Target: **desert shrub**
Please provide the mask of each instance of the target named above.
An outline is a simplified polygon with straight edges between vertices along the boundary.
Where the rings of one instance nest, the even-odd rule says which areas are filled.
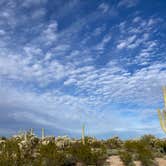
[[[70,154],[69,154],[65,156],[62,166],[75,166],[76,164],[76,163],[73,156]]]
[[[102,148],[104,146],[101,142],[96,140],[97,141],[94,141],[90,144],[88,145],[91,146],[93,148]]]
[[[164,155],[166,154],[166,141],[164,140],[157,140],[155,143],[155,147],[158,151],[159,152]]]
[[[27,164],[31,165],[32,164],[34,159],[35,159],[35,155],[34,157],[35,151],[36,151],[39,144],[38,145],[39,140],[36,138],[34,138],[29,140],[24,144],[23,144],[21,148],[21,152],[22,158],[25,164],[29,163]]]
[[[66,160],[65,152],[58,151],[58,149],[55,143],[49,142],[51,143],[49,143],[46,145],[40,145],[39,150],[39,156],[37,158],[36,162],[38,165],[51,166],[60,166],[65,165],[63,164],[67,161]]]
[[[126,151],[131,152],[136,152],[137,144],[138,142],[134,140],[127,140],[124,144],[124,149],[125,147]]]
[[[145,135],[141,137],[140,141],[144,143],[145,145],[146,143],[146,147],[147,145],[150,150],[151,148],[151,151],[155,152],[157,150],[155,145],[156,141],[157,140],[155,136],[151,135]]]
[[[142,139],[133,141],[129,140],[125,142],[124,147],[126,153],[129,152],[133,154],[133,159],[138,160],[140,160],[143,166],[152,166],[157,164],[154,161],[154,156],[152,148],[149,142],[149,138],[147,137],[143,137]]]
[[[0,139],[2,140],[6,140],[8,139],[4,136],[1,136]]]
[[[75,161],[80,162],[82,162],[86,164],[90,164],[92,162],[91,153],[91,149],[88,145],[84,145],[80,143],[77,143],[73,144],[69,150],[70,154],[72,154],[72,156],[74,156]]]
[[[86,136],[85,139],[85,144],[93,148],[100,148],[104,146],[104,141],[100,141],[93,137],[90,137]]]
[[[141,142],[141,141],[137,144],[137,148],[138,158],[141,162],[143,166],[150,166],[154,165],[154,160],[153,162],[154,158],[153,154],[152,152],[148,145],[144,142]]]
[[[106,157],[107,159],[106,150],[104,147],[99,148],[101,149],[93,149],[92,153],[92,157],[93,163],[94,164],[97,166],[103,166],[103,162],[104,164]]]
[[[122,147],[122,143],[124,143],[118,138],[120,137],[115,137],[111,138],[105,141],[105,145],[106,145],[108,149],[117,149]]]
[[[120,150],[118,149],[107,149],[107,155],[110,156],[114,155],[118,155]]]
[[[5,143],[1,144],[0,145],[0,164],[1,166],[12,165],[19,165],[17,166],[21,165],[22,161],[21,163],[21,153],[18,145],[16,141],[10,140],[6,140]]]
[[[73,140],[67,139],[62,138],[62,141],[57,143],[54,138],[50,139],[50,137],[43,141],[36,137],[28,133],[26,141],[22,135],[16,137],[8,138],[0,138],[0,166],[15,166],[13,165],[22,166],[42,166],[40,165],[48,166],[46,165],[55,166],[73,166],[79,163],[85,166],[90,165],[103,166],[108,154],[109,155],[119,155],[124,164],[130,166],[134,165],[132,160],[140,160],[143,166],[152,166],[157,165],[154,160],[154,157],[159,156],[164,156],[166,153],[166,141],[158,139],[151,135],[146,135],[142,137],[138,140],[133,140],[121,141],[118,137],[114,137],[105,141],[104,140],[100,141],[94,138],[90,137],[85,137],[85,146],[78,140]],[[61,147],[61,143],[63,146],[63,148],[59,148]]]
[[[125,151],[121,151],[120,153],[119,151],[119,155],[125,166],[134,166],[135,165],[133,161],[131,153]]]
[[[90,146],[86,144],[84,145],[81,143],[76,143],[74,144],[70,147],[69,152],[74,158],[76,162],[80,162],[84,164],[85,165],[95,164],[97,166],[103,165],[103,163],[106,157],[106,149],[105,151],[104,147],[99,149],[94,149],[90,147]]]
[[[143,135],[140,140],[142,140],[143,141],[148,143],[146,144],[153,144],[154,140],[156,140],[156,137],[152,135],[148,134],[150,135]]]

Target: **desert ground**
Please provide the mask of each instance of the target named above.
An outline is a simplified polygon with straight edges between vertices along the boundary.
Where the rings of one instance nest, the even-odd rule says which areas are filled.
[[[124,165],[120,159],[119,156],[112,156],[108,158],[107,161],[110,165],[111,166],[124,166]],[[166,166],[166,159],[160,158],[156,158],[157,163],[158,161],[159,166]],[[141,163],[138,161],[136,161],[134,162],[136,166],[141,166]]]

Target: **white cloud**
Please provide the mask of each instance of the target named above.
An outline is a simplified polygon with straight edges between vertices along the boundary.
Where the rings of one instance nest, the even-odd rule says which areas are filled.
[[[100,27],[98,27],[93,31],[93,35],[96,36],[100,35],[105,29],[105,26],[104,25]]]
[[[0,71],[1,77],[13,79],[13,80],[18,81],[18,80],[24,82],[32,82],[37,83],[42,86],[47,86],[50,82],[58,80],[64,77],[67,73],[66,71],[68,67],[61,64],[57,61],[55,60],[48,63],[47,61],[39,61],[37,56],[35,55],[38,54],[40,55],[38,56],[42,56],[41,51],[40,49],[31,49],[28,47],[25,48],[28,56],[23,58],[22,60],[22,56],[16,55],[10,55],[1,56],[0,59]]]
[[[34,0],[36,1],[32,0],[24,0],[22,4],[23,7],[26,7],[37,6],[45,4],[47,1],[48,0]]]
[[[139,0],[120,0],[119,4],[117,5],[120,7],[125,7],[130,8],[136,6],[138,4]]]
[[[141,20],[141,17],[138,16],[133,19],[133,23],[137,23],[138,22]]]
[[[65,81],[64,84],[65,85],[70,85],[75,83],[77,81],[74,79],[69,79]]]
[[[134,131],[143,132],[158,128],[156,121],[148,123],[148,119],[157,117],[151,112],[147,115],[145,112],[149,109],[154,111],[162,101],[161,90],[161,86],[166,83],[166,78],[165,65],[164,61],[158,61],[154,63],[147,63],[151,56],[155,54],[160,42],[152,39],[156,29],[156,24],[160,21],[156,18],[152,17],[145,19],[139,16],[123,21],[118,25],[109,26],[101,21],[97,29],[91,28],[91,24],[102,19],[105,14],[101,15],[99,10],[93,12],[73,22],[70,26],[59,29],[58,22],[53,19],[49,22],[45,22],[39,19],[40,23],[33,21],[34,26],[30,27],[30,22],[34,20],[23,15],[16,17],[14,10],[5,8],[1,13],[4,20],[2,25],[8,27],[8,23],[19,26],[25,25],[29,28],[24,28],[22,35],[18,36],[15,32],[15,28],[13,25],[10,33],[6,33],[5,29],[0,31],[0,35],[6,34],[1,38],[0,45],[2,48],[0,55],[0,84],[4,83],[6,85],[0,87],[1,108],[10,106],[11,112],[7,111],[15,121],[19,122],[26,117],[28,122],[44,125],[77,132],[80,128],[82,122],[86,122],[90,133],[109,132],[110,130],[119,131]],[[69,10],[68,4],[63,7],[68,10],[56,17],[60,18],[73,10],[73,6],[78,5],[78,1],[72,2]],[[126,108],[130,104],[137,104],[137,109],[126,109],[114,108],[114,105],[120,105],[124,103]],[[41,7],[39,11],[35,11],[29,15],[36,18],[42,17],[46,11]],[[134,6],[133,1],[122,0],[120,6],[130,7]],[[105,13],[109,14],[111,7],[104,3],[99,8]],[[39,2],[25,1],[30,5],[39,6]],[[134,64],[140,67],[136,69],[127,66]],[[122,115],[131,110],[131,116]],[[110,49],[108,52],[105,51],[108,45]],[[82,31],[85,30],[85,38]],[[126,50],[122,49],[127,49],[128,53],[124,54]],[[31,36],[31,31],[35,37]],[[140,113],[141,109],[145,113]],[[132,114],[137,115],[132,117]],[[132,125],[134,127],[127,127]],[[15,111],[16,108],[20,108]]]
[[[0,30],[0,35],[5,35],[6,34],[5,30],[1,29]]]
[[[151,37],[153,34],[154,36],[154,32],[156,29],[155,23],[159,21],[159,19],[157,18],[142,19],[141,17],[137,16],[130,22],[129,20],[121,23],[119,25],[120,35],[119,40],[116,47],[119,49],[132,49],[137,48],[141,46],[143,47],[144,46],[148,44],[146,43],[152,43],[156,42],[152,40]],[[152,23],[148,24],[150,23],[148,22],[152,22],[153,19],[153,25]]]
[[[61,44],[63,45],[59,45],[54,48],[55,51],[67,51],[70,47],[70,46],[66,44]]]
[[[103,50],[105,47],[107,43],[109,43],[112,37],[111,34],[106,34],[108,35],[105,35],[101,42],[94,48],[98,50]]]
[[[55,41],[57,38],[57,34],[56,33],[58,28],[58,24],[55,20],[54,22],[49,24],[49,26],[48,24],[45,30],[44,28],[43,34],[43,38],[46,39],[46,43],[49,43]]]
[[[103,13],[105,13],[109,11],[109,5],[105,3],[101,3],[98,8],[101,10],[102,10]]]
[[[148,114],[146,109],[144,110],[135,110],[131,109],[127,110],[123,109],[118,109],[118,111],[114,109],[101,111],[100,114],[96,111],[91,109],[87,104],[87,99],[82,97],[76,97],[69,95],[64,94],[58,91],[46,92],[40,93],[23,89],[17,89],[11,86],[3,85],[0,89],[0,99],[2,96],[4,100],[0,102],[0,106],[9,111],[7,113],[10,118],[14,119],[18,123],[29,123],[29,125],[35,123],[40,126],[44,126],[53,130],[56,128],[67,131],[71,131],[72,133],[76,133],[81,131],[81,124],[85,122],[88,132],[90,135],[113,131],[121,130],[131,132],[134,130],[144,132],[144,133],[154,128],[158,129],[160,124],[156,125],[156,121],[147,122],[146,124],[141,122],[158,115],[152,109]],[[128,117],[123,117],[119,115],[130,111],[138,116]],[[7,89],[9,93],[5,93]],[[6,109],[4,105],[8,107]]]
[[[118,50],[119,49],[122,49],[126,47],[127,45],[128,44],[124,41],[123,41],[121,42],[117,45]]]
[[[46,9],[42,8],[41,8],[37,10],[35,10],[32,14],[32,18],[34,19],[38,19],[42,17],[46,14]]]
[[[159,102],[159,98],[156,96],[156,90],[152,95],[148,90],[149,88],[153,89],[160,88],[164,83],[165,73],[162,69],[164,65],[153,65],[147,68],[143,68],[143,69],[136,72],[132,75],[131,76],[120,68],[118,70],[117,66],[112,66],[104,69],[98,70],[94,70],[87,71],[83,73],[76,73],[78,72],[73,73],[70,77],[70,79],[77,79],[77,82],[75,84],[83,93],[87,92],[92,95],[94,95],[96,99],[95,99],[97,103],[98,100],[100,104],[106,102],[112,102],[110,101],[119,102],[123,102],[125,101],[131,103],[135,103],[135,102],[139,103],[141,102],[148,105],[148,104],[153,103]],[[145,102],[144,98],[148,98]],[[156,101],[155,97],[157,97],[158,98]],[[121,73],[117,74],[115,74],[119,72]],[[153,96],[153,98],[151,97],[149,96]],[[158,93],[159,94],[160,90]]]
[[[23,48],[28,56],[35,55],[41,55],[42,53],[42,52],[41,48],[37,48],[32,46],[26,46]]]

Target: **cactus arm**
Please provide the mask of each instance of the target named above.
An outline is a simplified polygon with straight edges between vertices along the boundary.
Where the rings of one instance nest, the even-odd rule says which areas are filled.
[[[160,125],[164,132],[166,132],[166,127],[163,122],[161,111],[158,109],[158,115],[160,123]]]
[[[164,99],[164,105],[166,109],[166,87],[163,87],[163,91]]]
[[[166,110],[163,110],[162,114],[163,114],[164,125],[166,126]]]

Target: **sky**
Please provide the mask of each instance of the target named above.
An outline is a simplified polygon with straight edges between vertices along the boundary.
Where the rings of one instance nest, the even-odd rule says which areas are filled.
[[[1,0],[0,3],[0,135],[9,136],[16,133],[21,130],[27,130],[34,127],[35,132],[40,135],[40,129],[44,127],[47,135],[68,135],[72,137],[80,137],[82,124],[85,124],[85,134],[99,138],[108,138],[114,136],[118,136],[121,138],[135,138],[145,134],[152,134],[159,137],[164,137],[165,135],[161,129],[157,115],[157,109],[164,107],[162,91],[162,86],[166,84],[166,0],[160,0],[68,0]]]

